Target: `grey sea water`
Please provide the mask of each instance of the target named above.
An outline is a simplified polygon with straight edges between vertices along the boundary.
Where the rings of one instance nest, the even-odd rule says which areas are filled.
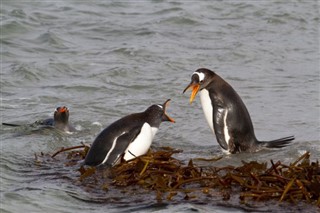
[[[308,150],[313,160],[320,159],[320,86],[319,49],[319,1],[314,0],[296,1],[165,1],[71,1],[2,0],[0,4],[1,34],[1,122],[29,123],[42,118],[50,117],[56,107],[66,105],[70,110],[70,119],[80,131],[72,135],[59,135],[48,132],[20,134],[22,130],[1,126],[0,157],[0,212],[117,212],[121,211],[154,212],[240,212],[245,211],[239,202],[207,201],[201,204],[192,202],[156,204],[154,196],[150,196],[150,201],[136,202],[121,196],[119,203],[105,202],[88,202],[81,198],[91,196],[68,180],[77,178],[78,172],[65,168],[55,160],[37,167],[34,153],[53,153],[61,147],[78,145],[82,142],[90,144],[101,130],[112,122],[130,113],[142,111],[152,104],[163,103],[166,99],[171,98],[168,114],[176,120],[175,124],[163,123],[153,142],[153,146],[170,146],[184,151],[176,157],[187,162],[190,158],[203,157],[211,158],[223,154],[205,121],[199,98],[189,105],[189,94],[182,94],[193,72],[202,66],[214,70],[231,84],[243,99],[251,115],[257,137],[262,141],[293,135],[297,138],[290,147],[275,151],[226,156],[214,165],[240,165],[241,159],[266,162],[271,159],[290,162]],[[267,203],[260,209],[273,212],[288,210],[288,206]],[[316,211],[313,207],[301,205],[289,205],[292,211]]]

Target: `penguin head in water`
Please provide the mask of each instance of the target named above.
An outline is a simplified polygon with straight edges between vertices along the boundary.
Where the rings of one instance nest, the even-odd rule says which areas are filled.
[[[200,68],[193,73],[191,77],[191,81],[189,85],[184,89],[183,93],[189,89],[192,89],[192,92],[190,98],[190,103],[192,103],[198,92],[198,91],[203,89],[207,87],[212,81],[215,75],[215,73],[205,68]]]
[[[166,110],[170,101],[170,99],[168,99],[168,100],[164,102],[164,104],[153,105],[146,109],[145,112],[148,116],[147,121],[152,127],[156,127],[158,128],[160,126],[161,122],[168,121],[175,123],[175,120],[173,119],[168,115],[167,116]]]
[[[57,107],[55,112],[54,113],[54,119],[55,123],[64,123],[64,124],[68,123],[69,115],[69,111],[67,107],[63,106],[64,107]]]

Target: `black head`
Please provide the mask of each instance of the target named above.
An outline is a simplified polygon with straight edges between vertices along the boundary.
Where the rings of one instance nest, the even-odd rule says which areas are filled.
[[[55,123],[62,123],[66,124],[68,123],[69,115],[69,111],[67,107],[63,106],[64,107],[57,107],[55,112],[54,113],[54,119]]]
[[[153,127],[159,127],[161,122],[168,121],[175,123],[174,119],[173,119],[169,116],[166,113],[166,109],[169,103],[170,99],[169,99],[163,104],[153,105],[146,109],[144,113],[146,113],[148,117],[147,120],[149,124]]]
[[[204,68],[200,68],[193,73],[191,77],[191,81],[189,85],[184,89],[183,94],[186,90],[191,89],[192,89],[192,93],[190,97],[190,103],[192,103],[198,92],[200,90],[207,87],[212,81],[213,77],[214,79],[215,74],[214,72],[208,69]]]

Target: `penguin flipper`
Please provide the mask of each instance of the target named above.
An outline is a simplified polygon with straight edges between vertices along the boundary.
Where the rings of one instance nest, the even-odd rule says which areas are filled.
[[[18,124],[6,123],[2,123],[2,125],[14,127],[18,127],[23,125]]]
[[[141,126],[137,126],[133,128],[130,131],[125,133],[118,137],[116,144],[117,148],[113,150],[110,154],[108,160],[107,158],[106,164],[113,166],[117,164],[121,158],[131,142],[133,142],[138,135],[139,135],[141,128]]]
[[[39,125],[44,126],[54,126],[54,119],[52,118],[47,118],[49,119],[35,121],[33,124],[30,124],[36,126],[41,126]]]
[[[226,129],[225,118],[227,111],[222,108],[218,108],[220,109],[214,110],[213,117],[213,124],[214,130],[216,137],[217,141],[222,148],[226,150],[230,149],[229,148],[229,146],[228,142],[230,141],[226,141],[225,132],[226,134],[225,127]]]

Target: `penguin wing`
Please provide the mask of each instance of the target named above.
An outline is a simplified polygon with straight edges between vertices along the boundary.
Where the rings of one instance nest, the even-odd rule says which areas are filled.
[[[219,107],[218,108],[218,109],[213,111],[213,122],[214,130],[216,135],[217,141],[223,149],[228,150],[229,140],[228,128],[226,123],[227,111],[226,109]]]
[[[33,123],[32,125],[37,125],[50,126],[54,126],[54,119],[53,118],[49,118],[44,120],[39,120]]]
[[[23,125],[20,124],[6,123],[5,123],[2,123],[2,125],[14,127],[18,127]]]
[[[138,135],[139,135],[141,128],[141,126],[137,126],[133,128],[128,132],[126,132],[120,136],[119,136],[115,142],[115,147],[110,153],[108,158],[106,162],[106,164],[114,166],[121,158],[131,142],[133,142]]]

